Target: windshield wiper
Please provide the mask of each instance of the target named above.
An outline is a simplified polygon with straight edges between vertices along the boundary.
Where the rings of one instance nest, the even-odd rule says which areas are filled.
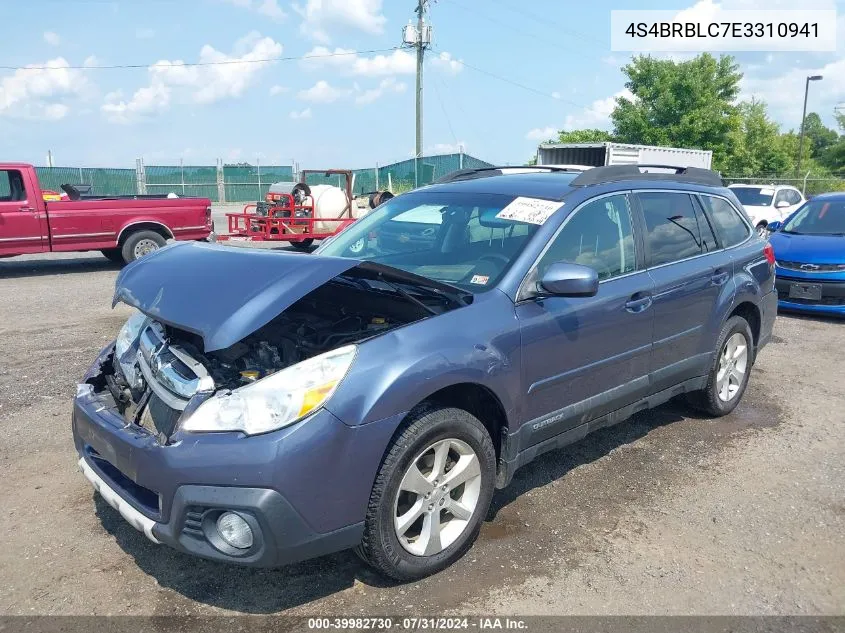
[[[440,313],[424,303],[409,293],[398,284],[395,283],[384,278],[384,274],[379,274],[379,281],[387,285],[408,300],[421,307],[432,315],[437,315]],[[444,299],[444,297],[438,293],[436,293],[439,298]]]

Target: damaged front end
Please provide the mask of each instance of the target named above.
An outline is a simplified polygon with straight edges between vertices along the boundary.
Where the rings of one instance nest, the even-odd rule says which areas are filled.
[[[119,277],[115,297],[140,309],[123,327],[111,352],[86,382],[128,424],[148,430],[162,445],[172,441],[177,430],[189,432],[237,431],[250,435],[271,431],[297,422],[325,404],[353,363],[359,342],[400,326],[465,305],[471,298],[456,289],[380,266],[330,258],[327,264],[319,258],[294,255],[265,254],[218,252],[235,276],[248,257],[253,264],[268,263],[273,274],[240,280],[241,292],[228,292],[224,298],[211,294],[201,302],[195,298],[197,285],[189,270],[193,265],[206,269],[215,256],[205,248],[192,252],[187,247],[167,249],[138,262],[138,271]],[[151,286],[164,264],[179,271],[153,293]],[[180,288],[179,277],[192,281]],[[283,279],[286,272],[300,283]]]

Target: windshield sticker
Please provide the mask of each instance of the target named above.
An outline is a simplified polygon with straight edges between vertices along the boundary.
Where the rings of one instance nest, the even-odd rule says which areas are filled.
[[[760,194],[763,195],[773,195],[776,191],[772,188],[761,188],[760,190]]]
[[[511,220],[526,223],[541,225],[545,223],[553,213],[562,207],[563,203],[554,201],[525,197],[517,197],[496,215],[496,219]]]
[[[486,285],[489,280],[489,276],[481,275],[474,275],[470,281],[471,284],[482,285]]]

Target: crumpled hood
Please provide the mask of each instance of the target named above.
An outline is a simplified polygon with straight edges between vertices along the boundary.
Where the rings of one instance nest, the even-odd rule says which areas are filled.
[[[771,234],[769,240],[774,250],[776,258],[786,261],[817,264],[845,264],[845,237],[841,236],[808,235],[792,234],[779,232]]]
[[[113,305],[121,301],[164,323],[192,332],[202,337],[207,352],[227,348],[266,324],[303,296],[360,263],[352,259],[274,252],[251,248],[227,247],[196,242],[176,242],[123,268],[116,281]]]

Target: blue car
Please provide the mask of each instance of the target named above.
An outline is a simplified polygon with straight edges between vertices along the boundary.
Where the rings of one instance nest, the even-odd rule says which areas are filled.
[[[845,316],[845,193],[830,193],[818,196],[807,202],[782,223],[773,223],[770,239],[776,258],[776,286],[779,292],[779,308],[786,310],[840,316]]]
[[[777,308],[772,248],[758,237],[738,201],[713,172],[688,167],[672,173],[644,173],[636,166],[611,166],[578,173],[550,167],[511,175],[495,168],[464,171],[384,203],[308,256],[195,243],[175,243],[122,269],[113,299],[138,309],[88,370],[75,397],[72,426],[80,469],[104,499],[150,540],[199,557],[254,566],[275,566],[350,548],[383,574],[405,581],[435,573],[457,560],[474,544],[494,493],[537,456],[680,395],[711,417],[729,414],[743,397],[756,356],[770,339]],[[388,250],[379,249],[381,229],[396,219],[437,214],[433,240],[392,240]]]

